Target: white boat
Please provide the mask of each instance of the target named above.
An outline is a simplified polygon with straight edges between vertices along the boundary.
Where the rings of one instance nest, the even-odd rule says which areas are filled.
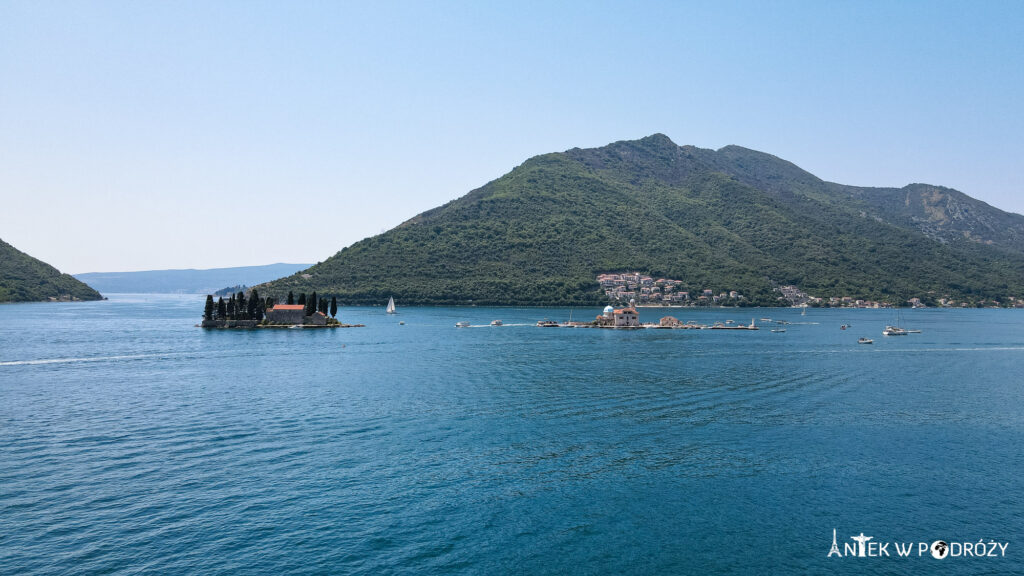
[[[504,324],[503,323],[500,319],[498,320],[494,320],[489,324],[492,326],[501,326]]]
[[[784,328],[778,328],[774,329],[771,329],[770,332],[775,333],[781,333],[786,332],[786,329]]]
[[[386,309],[386,313],[390,314],[394,314],[395,312],[395,305],[393,297],[389,297],[389,300]]]
[[[463,328],[470,327],[470,322],[466,321],[460,321],[454,325],[458,328]]]
[[[873,344],[873,340],[869,338],[863,337],[862,337],[858,339],[858,343],[861,344]]]
[[[895,326],[886,326],[882,333],[883,335],[888,336],[894,336],[907,335],[908,331],[902,328]]]

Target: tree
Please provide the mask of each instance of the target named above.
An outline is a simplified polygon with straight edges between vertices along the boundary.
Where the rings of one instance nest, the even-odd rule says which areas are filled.
[[[317,296],[315,290],[310,297],[306,301],[305,315],[310,316],[316,311],[317,301]]]
[[[226,320],[226,305],[224,299],[221,297],[219,297],[217,305],[217,320]]]
[[[265,301],[265,309],[269,309],[273,308],[275,304],[274,302],[274,298],[269,296],[268,296]]]
[[[337,303],[336,296],[332,296],[330,306],[329,312],[331,317],[336,317],[337,311]]]
[[[256,303],[253,319],[260,323],[264,318],[266,309],[265,308],[264,301],[259,299],[253,298],[252,301]]]
[[[306,294],[302,292],[299,296],[297,303],[299,305],[304,305],[307,303]]]
[[[328,312],[328,308],[329,308],[327,299],[325,297],[321,297],[318,302],[318,311],[326,315]]]
[[[250,293],[248,308],[248,315],[249,319],[257,319],[256,317],[257,311],[260,307],[262,303],[259,297],[258,293],[254,287]]]
[[[236,319],[236,302],[235,297],[232,293],[227,303],[227,319],[232,320]]]
[[[212,295],[208,295],[206,299],[203,316],[204,320],[213,320],[214,304]]]
[[[236,319],[247,319],[247,305],[245,297],[244,292],[240,291],[237,295],[236,300]]]
[[[287,298],[287,305],[293,305],[295,304],[293,292],[289,290]]]

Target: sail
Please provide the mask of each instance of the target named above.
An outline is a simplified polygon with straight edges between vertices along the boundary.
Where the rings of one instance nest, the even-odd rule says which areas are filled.
[[[395,305],[393,297],[389,297],[389,299],[386,310],[387,313],[391,314],[395,313]]]

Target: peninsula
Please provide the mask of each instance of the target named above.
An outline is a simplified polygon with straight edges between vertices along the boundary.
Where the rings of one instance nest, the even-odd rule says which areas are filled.
[[[79,301],[102,300],[101,294],[86,284],[67,274],[63,274],[52,266],[16,249],[11,245],[0,239],[0,302],[63,301]]]

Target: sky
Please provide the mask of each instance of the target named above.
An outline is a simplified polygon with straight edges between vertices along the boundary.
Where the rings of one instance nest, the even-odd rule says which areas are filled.
[[[0,239],[69,273],[256,265],[277,262],[315,262],[498,178],[534,155],[665,133],[677,143],[715,149],[732,144],[775,154],[828,181],[867,186],[903,186],[917,181],[952,187],[1004,210],[1024,214],[1024,2],[725,2],[255,2],[64,2],[0,0]]]

